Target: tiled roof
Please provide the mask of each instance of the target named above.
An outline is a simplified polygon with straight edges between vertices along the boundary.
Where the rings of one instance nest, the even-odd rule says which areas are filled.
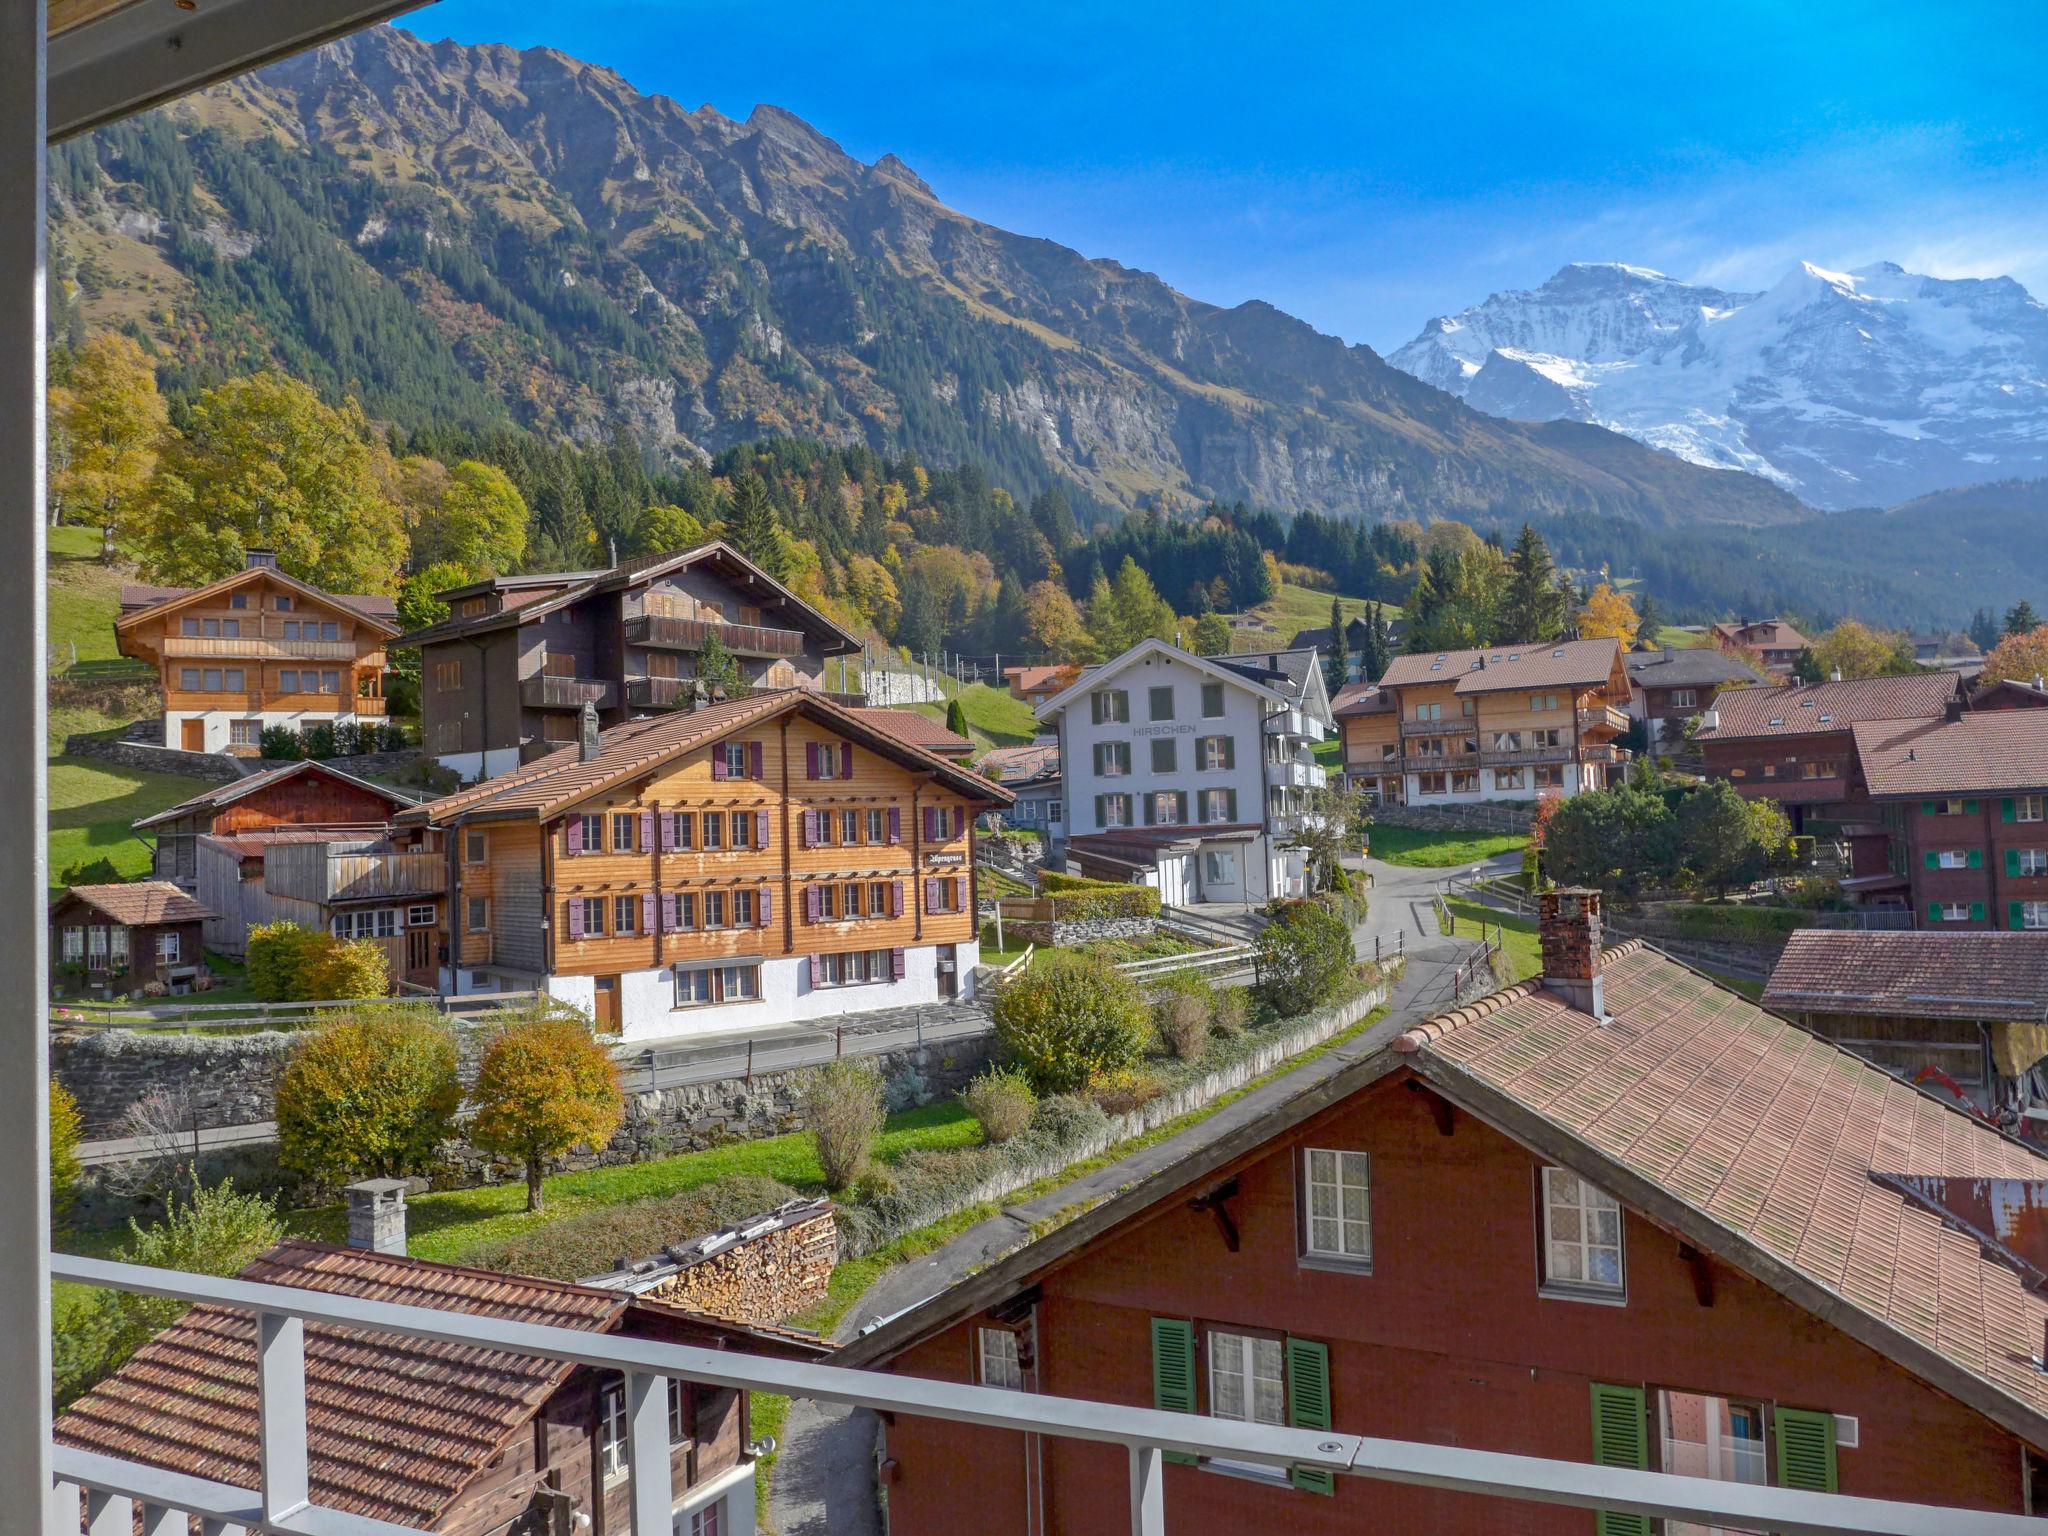
[[[1620,1198],[1679,1228],[1681,1236],[1753,1274],[1767,1260],[1791,1269],[1817,1304],[1838,1297],[1859,1315],[1837,1323],[1911,1368],[2048,1439],[2048,1377],[2034,1367],[2048,1321],[2048,1297],[2028,1292],[2018,1272],[1872,1174],[2048,1180],[2048,1159],[1656,952],[1632,943],[1605,955],[1606,1021],[1575,1011],[1558,996],[1527,984],[1407,1032],[1396,1045],[1454,1096],[1461,1082],[1530,1135],[1576,1142],[1604,1164]],[[1598,1183],[1602,1168],[1579,1168]]]
[[[1379,682],[1382,689],[1455,682],[1459,694],[1548,686],[1594,686],[1609,681],[1620,646],[1614,639],[1590,639],[1396,656]]]
[[[131,882],[72,886],[58,901],[71,897],[90,905],[116,923],[133,926],[199,921],[218,916],[215,912],[194,900],[174,884],[162,881]]]
[[[942,724],[914,710],[876,707],[864,707],[854,710],[855,714],[896,739],[923,747],[947,756],[958,756],[973,752],[975,745],[972,740],[958,735]]]
[[[1317,669],[1318,657],[1315,650],[1291,648],[1282,650],[1217,654],[1203,659],[1229,668],[1268,686],[1274,686],[1273,674],[1277,673],[1287,686],[1279,690],[1300,701],[1307,693],[1310,673]]]
[[[282,764],[237,780],[215,785],[202,793],[134,823],[136,829],[151,827],[195,812],[218,809],[301,774],[312,773],[331,777],[385,799],[395,808],[417,803],[414,796],[355,776],[313,759]]]
[[[1628,653],[1624,658],[1631,680],[1646,688],[1689,687],[1708,687],[1723,684],[1757,684],[1766,681],[1738,658],[1711,646],[1700,646]]]
[[[1355,682],[1344,685],[1332,699],[1333,717],[1342,718],[1371,714],[1394,712],[1396,700],[1394,694],[1382,692],[1378,683]]]
[[[2048,790],[2048,710],[2026,708],[1967,713],[1955,721],[1874,722],[1856,725],[1854,736],[1858,765],[1869,793],[1875,797]]]
[[[598,755],[586,763],[573,743],[507,773],[401,813],[395,820],[405,825],[443,825],[459,814],[545,817],[644,772],[661,763],[792,710],[799,710],[875,750],[912,766],[933,771],[938,780],[963,793],[1006,807],[1013,800],[1008,792],[947,757],[895,735],[863,717],[868,711],[845,709],[808,690],[782,689],[631,721],[600,733]]]
[[[1819,1011],[1910,1018],[1940,1017],[1992,1021],[2048,1020],[2048,933],[1795,930],[1764,988],[1764,1005],[1783,1012]]]
[[[1733,688],[1716,695],[1713,705],[1719,723],[1698,733],[1702,741],[1721,741],[1842,731],[1860,721],[1926,720],[1942,716],[1950,699],[1958,695],[1958,681],[1950,673],[1934,672],[1909,675],[1779,687]]]
[[[260,858],[266,848],[283,844],[334,844],[388,846],[384,823],[350,826],[282,826],[250,829],[235,833],[202,833],[197,840],[200,844],[217,848],[238,858]]]
[[[1038,691],[1057,691],[1078,674],[1078,668],[1070,664],[1052,664],[1005,668],[1002,675],[1006,683],[1019,693]]]
[[[396,1523],[430,1529],[453,1498],[547,1398],[572,1367],[527,1355],[308,1325],[305,1331],[310,1480],[314,1503]],[[260,1484],[254,1318],[247,1312],[205,1304],[194,1306],[62,1415],[55,1428],[56,1441],[250,1489]],[[427,1263],[293,1239],[262,1256],[240,1273],[242,1279],[591,1332],[609,1332],[628,1303],[618,1292]]]
[[[1811,643],[1790,624],[1780,620],[1765,620],[1752,623],[1721,623],[1713,626],[1713,632],[1733,643],[1761,650],[1780,650],[1805,648]]]
[[[1060,768],[1060,751],[1057,739],[992,749],[981,757],[977,765],[979,771],[998,782],[1016,784],[1035,779],[1047,774],[1057,774]]]
[[[240,571],[201,587],[160,586],[136,583],[125,583],[120,590],[120,616],[123,621],[162,603],[219,587],[223,589],[250,575],[252,571]],[[395,629],[396,598],[380,595],[327,593],[272,569],[262,572],[327,600],[347,607],[389,628]]]

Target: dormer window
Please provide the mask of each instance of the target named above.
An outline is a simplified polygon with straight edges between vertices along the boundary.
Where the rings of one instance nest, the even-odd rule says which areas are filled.
[[[1777,717],[1772,717],[1769,722],[1769,725],[1774,728],[1782,727],[1785,723],[1784,717],[1781,716]]]

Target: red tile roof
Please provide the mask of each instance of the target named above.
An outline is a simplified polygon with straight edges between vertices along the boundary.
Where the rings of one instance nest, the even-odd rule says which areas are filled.
[[[1931,672],[1911,675],[1778,687],[1732,688],[1717,693],[1712,706],[1719,723],[1698,733],[1701,741],[1723,741],[1844,731],[1859,721],[1931,719],[1942,717],[1949,701],[1958,696],[1959,682],[1952,673]]]
[[[1807,648],[1811,643],[1790,624],[1780,620],[1766,620],[1748,624],[1736,623],[1719,623],[1712,626],[1712,633],[1730,643],[1760,650],[1793,650]]]
[[[2020,1273],[1872,1174],[2048,1181],[2048,1159],[1654,951],[1634,943],[1606,953],[1604,971],[1608,1019],[1597,1020],[1527,983],[1410,1030],[1395,1044],[1433,1080],[1499,1110],[1511,1133],[1576,1143],[1591,1154],[1579,1171],[1752,1275],[1788,1266],[1799,1283],[1772,1281],[1809,1306],[1840,1298],[1853,1313],[1837,1325],[2041,1443],[2048,1442],[2048,1377],[2034,1367],[2048,1321],[2048,1297],[2028,1292]]]
[[[914,710],[877,707],[863,707],[853,713],[898,740],[916,745],[949,757],[964,755],[974,750],[975,742],[953,732],[944,725]]]
[[[1867,723],[1855,726],[1854,738],[1858,765],[1868,792],[1874,797],[1986,793],[2048,790],[2048,709],[2013,709],[1964,714],[1959,720]]]
[[[132,882],[73,886],[56,901],[74,898],[92,907],[113,921],[130,927],[200,921],[218,916],[215,912],[194,900],[176,885],[161,881]]]
[[[1822,1011],[1895,1017],[2009,1021],[2048,1020],[2048,933],[1797,930],[1791,936],[1766,986],[1762,1002],[1780,1012]]]
[[[1013,692],[1020,694],[1036,692],[1057,693],[1079,674],[1079,668],[1071,663],[1005,668],[1002,675]]]
[[[1378,683],[1354,682],[1342,686],[1331,700],[1333,719],[1391,712],[1396,708],[1395,694],[1380,691]]]
[[[1397,656],[1379,682],[1382,689],[1456,682],[1456,693],[1467,694],[1546,686],[1590,687],[1605,683],[1612,677],[1621,650],[1614,639],[1592,639]]]
[[[453,1498],[550,1395],[572,1367],[532,1356],[308,1325],[305,1340],[311,1485],[314,1503],[401,1524],[431,1529]],[[56,1441],[250,1489],[260,1484],[254,1319],[248,1312],[204,1304],[193,1307],[64,1413],[55,1426]],[[248,1280],[593,1332],[609,1332],[628,1303],[621,1293],[545,1280],[508,1276],[293,1240],[265,1254],[240,1273]]]

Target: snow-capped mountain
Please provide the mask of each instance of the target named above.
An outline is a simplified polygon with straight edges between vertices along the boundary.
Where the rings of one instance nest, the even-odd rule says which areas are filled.
[[[1432,320],[1388,361],[1494,415],[1519,420],[1569,419],[1605,425],[1691,462],[1763,474],[1820,508],[1895,504],[1937,490],[1991,480],[2048,475],[2048,309],[2011,278],[1943,280],[1912,274],[1889,262],[1842,274],[1804,262],[1764,293],[1730,293],[1623,264],[1572,264],[1534,290],[1501,292],[1461,313]]]

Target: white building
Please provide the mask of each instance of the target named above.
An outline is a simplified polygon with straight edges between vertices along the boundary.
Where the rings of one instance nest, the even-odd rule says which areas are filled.
[[[1307,793],[1328,780],[1312,753],[1334,725],[1316,651],[1309,649],[1202,658],[1159,640],[1147,640],[1082,676],[1039,708],[1039,718],[1059,736],[1069,871],[1153,885],[1168,905],[1214,902],[1254,904],[1306,892],[1304,854],[1289,845],[1307,808]]]

